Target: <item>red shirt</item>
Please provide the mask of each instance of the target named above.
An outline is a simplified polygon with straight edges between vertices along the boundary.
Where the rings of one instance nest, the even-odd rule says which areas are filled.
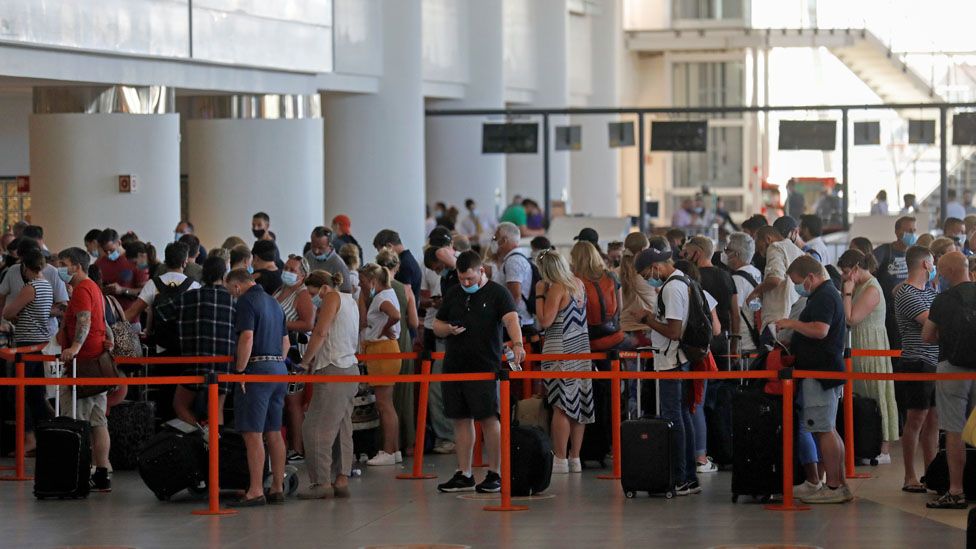
[[[116,261],[111,261],[105,256],[98,259],[95,264],[100,269],[103,285],[115,283],[127,288],[141,288],[148,280],[148,273],[140,269],[122,254]],[[117,296],[123,308],[128,308],[137,297]]]
[[[77,358],[90,359],[97,358],[104,350],[104,343],[106,336],[104,301],[103,295],[97,284],[87,278],[77,285],[73,290],[63,318],[63,329],[61,335],[61,344],[65,349],[74,342],[78,314],[87,311],[91,313],[91,326],[88,336],[82,346]]]

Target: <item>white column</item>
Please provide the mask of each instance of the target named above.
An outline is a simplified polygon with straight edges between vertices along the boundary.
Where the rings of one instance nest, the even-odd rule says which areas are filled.
[[[278,247],[283,257],[291,253],[300,254],[312,228],[323,223],[323,123],[321,118],[300,119],[229,119],[187,120],[186,137],[189,155],[188,162],[189,219],[194,223],[197,235],[207,247],[218,246],[229,236],[239,236],[249,243],[253,240],[250,230],[252,215],[260,210],[268,213],[271,219],[271,229],[276,235]]]
[[[424,123],[422,85],[421,0],[398,0],[384,3],[380,16],[382,24],[382,74],[377,93],[364,95],[323,94],[325,124],[325,212],[328,219],[341,212],[350,216],[354,235],[364,247],[367,259],[374,256],[371,244],[377,232],[385,228],[396,230],[406,246],[418,253],[423,243],[425,191],[424,174]]]
[[[29,125],[30,139],[31,211],[33,222],[45,227],[45,242],[53,252],[71,246],[83,246],[82,238],[89,229],[111,227],[122,233],[133,229],[142,240],[159,244],[171,241],[173,229],[180,217],[179,170],[179,123],[177,114],[65,114],[31,114]],[[132,193],[119,193],[118,175],[137,175],[138,189]]]
[[[426,189],[430,202],[441,201],[458,206],[464,214],[463,203],[468,198],[475,199],[482,215],[493,215],[497,196],[502,208],[505,203],[505,156],[496,154],[482,155],[482,124],[486,120],[479,117],[427,117],[426,122]],[[467,33],[469,57],[467,64],[469,72],[465,99],[430,101],[427,106],[434,109],[504,108],[503,35],[502,0],[477,0],[468,3]]]
[[[571,179],[570,193],[572,213],[599,216],[619,216],[621,211],[621,183],[619,173],[620,156],[617,149],[610,149],[608,143],[608,122],[617,121],[619,117],[588,115],[572,117],[572,123],[582,126],[583,143],[581,151],[570,153]],[[590,107],[612,107],[619,105],[618,82],[618,70],[619,54],[622,47],[622,24],[617,1],[600,3],[600,13],[589,15],[590,29],[591,91],[588,102]]]
[[[566,108],[569,103],[567,52],[568,13],[566,0],[532,0],[533,31],[535,35],[534,52],[536,59],[536,85],[532,101],[527,106],[545,108]],[[542,124],[540,119],[539,155],[507,155],[506,184],[508,198],[517,195],[534,199],[543,205],[543,148]],[[569,152],[552,152],[551,148],[554,141],[555,126],[568,124],[568,117],[550,116],[550,195],[552,200],[557,201],[568,197],[569,175]]]

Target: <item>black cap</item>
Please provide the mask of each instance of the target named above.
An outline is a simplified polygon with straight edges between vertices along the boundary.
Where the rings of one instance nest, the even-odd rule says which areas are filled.
[[[634,266],[637,273],[640,273],[655,263],[660,263],[672,259],[672,251],[669,249],[659,250],[653,247],[650,247],[640,252],[635,258]]]
[[[596,230],[589,228],[585,228],[580,231],[579,235],[574,238],[574,240],[581,241],[586,241],[591,243],[595,246],[599,247],[599,236]]]
[[[434,228],[428,236],[428,244],[433,247],[440,248],[450,245],[452,241],[451,232],[445,227],[439,226]]]

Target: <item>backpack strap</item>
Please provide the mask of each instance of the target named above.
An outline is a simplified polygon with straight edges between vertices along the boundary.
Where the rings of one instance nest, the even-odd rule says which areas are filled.
[[[805,247],[801,250],[805,253],[816,259],[819,263],[823,264],[823,259],[820,253],[811,247],[809,246],[803,246]]]
[[[599,281],[593,282],[600,308],[600,320],[601,324],[607,322],[607,311],[605,301],[601,287]]]
[[[756,281],[754,277],[749,273],[745,271],[737,270],[732,273],[732,276],[737,276],[741,278],[746,281],[754,288],[758,286],[758,281]]]
[[[532,264],[528,257],[524,254],[519,252],[515,252],[508,255],[503,262],[502,267],[502,272],[505,276],[506,266],[509,258],[514,257],[520,257],[525,260],[529,267],[531,273]],[[531,296],[532,288],[522,288],[522,294],[524,300]]]

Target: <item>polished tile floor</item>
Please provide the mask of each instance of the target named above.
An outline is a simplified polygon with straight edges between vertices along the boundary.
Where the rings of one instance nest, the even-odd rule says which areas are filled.
[[[483,511],[484,500],[436,493],[435,485],[453,473],[453,458],[440,456],[429,459],[427,469],[440,475],[439,480],[409,481],[393,479],[400,467],[373,469],[353,481],[353,499],[309,502],[289,501],[283,506],[244,510],[237,516],[218,518],[192,516],[189,511],[206,506],[204,501],[185,498],[175,502],[159,503],[132,471],[115,472],[113,493],[92,495],[85,501],[34,501],[30,483],[0,482],[0,547],[116,546],[149,548],[234,547],[357,547],[398,544],[452,544],[476,547],[678,547],[701,548],[729,545],[750,547],[769,544],[872,548],[917,547],[964,547],[966,515],[964,511],[928,511],[923,507],[927,496],[901,493],[901,466],[897,464],[864,469],[876,478],[851,482],[858,498],[854,504],[821,507],[799,513],[773,512],[751,503],[730,503],[730,473],[703,475],[704,494],[668,501],[658,498],[625,499],[617,482],[596,480],[597,471],[587,470],[582,475],[555,476],[546,497],[525,502],[531,510],[518,513],[492,513]]]

